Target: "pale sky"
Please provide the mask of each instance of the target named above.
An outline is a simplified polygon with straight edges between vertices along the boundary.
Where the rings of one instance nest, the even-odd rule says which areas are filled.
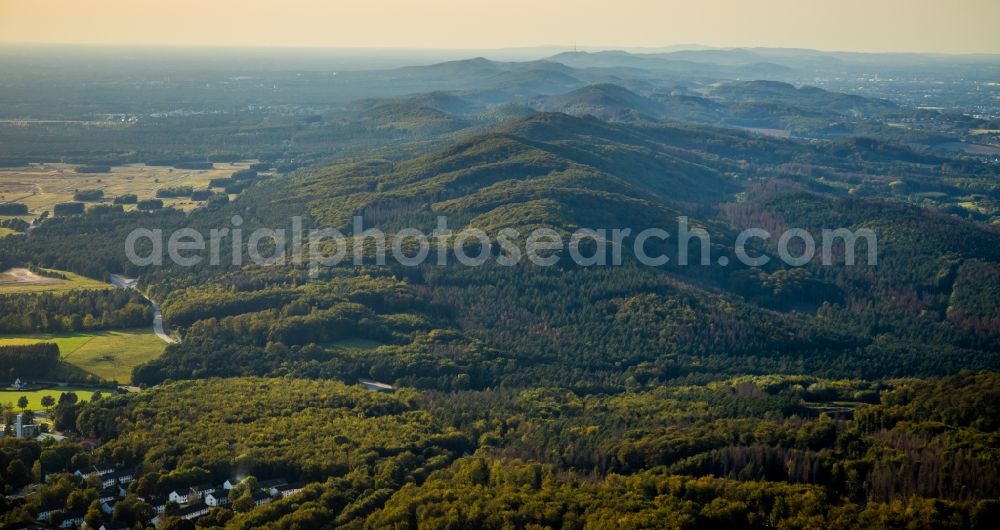
[[[0,0],[0,42],[178,45],[367,47],[384,48],[498,48],[546,45],[602,47],[652,47],[691,43],[719,46],[801,47],[827,50],[1000,53],[1000,0],[465,0]]]

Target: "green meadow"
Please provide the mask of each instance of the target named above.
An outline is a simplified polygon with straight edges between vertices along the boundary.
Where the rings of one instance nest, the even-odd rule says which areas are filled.
[[[80,401],[88,401],[95,391],[95,389],[75,386],[67,386],[65,387],[55,387],[42,390],[32,391],[0,391],[0,406],[10,405],[16,410],[21,410],[17,405],[19,398],[23,396],[28,398],[28,410],[41,410],[45,408],[40,401],[46,396],[51,396],[57,401],[62,393],[67,392],[72,392],[76,393]],[[100,390],[106,395],[110,393],[110,390]]]
[[[157,357],[164,351],[166,345],[148,328],[130,330],[85,332],[56,334],[41,334],[10,336],[0,336],[0,345],[13,345],[43,342],[55,342],[59,347],[62,361],[75,368],[107,380],[115,380],[122,384],[130,382],[132,368]]]
[[[84,289],[109,289],[114,287],[106,283],[69,272],[53,270],[48,272],[58,273],[66,279],[52,278],[35,274],[23,268],[17,268],[6,271],[0,272],[0,294],[11,294],[56,291],[57,292]]]

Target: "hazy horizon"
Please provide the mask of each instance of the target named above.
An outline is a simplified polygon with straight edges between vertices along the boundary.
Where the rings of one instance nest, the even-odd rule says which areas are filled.
[[[729,0],[710,0],[692,5],[688,3],[623,0],[612,5],[596,1],[535,3],[524,0],[496,1],[431,0],[417,4],[396,0],[374,3],[295,0],[279,3],[220,1],[205,4],[189,0],[166,3],[144,1],[106,0],[94,3],[47,0],[28,2],[0,0],[0,44],[79,44],[83,45],[418,50],[508,50],[546,48],[594,50],[600,49],[653,50],[680,45],[725,48],[794,48],[851,52],[979,54],[1000,54],[1000,39],[993,28],[1000,19],[1000,3],[989,0],[957,0],[945,6],[931,0],[889,0],[875,4],[859,0],[837,2],[774,0],[753,4]]]
[[[470,53],[502,52],[517,55],[553,54],[567,52],[595,53],[610,52],[623,52],[635,54],[650,53],[666,53],[678,51],[733,50],[794,50],[806,52],[887,55],[960,56],[1000,56],[1000,50],[989,52],[961,51],[947,52],[914,50],[906,51],[857,50],[828,48],[815,48],[795,46],[756,46],[752,45],[714,46],[698,43],[677,43],[658,46],[592,45],[578,44],[546,44],[500,47],[397,47],[318,45],[294,45],[274,44],[270,45],[236,44],[97,43],[85,42],[50,42],[6,41],[0,40],[0,48],[61,48],[74,47],[110,50],[217,50],[221,51],[258,50],[291,51],[300,50],[314,52],[327,51],[418,54],[439,52],[462,53],[462,57],[474,57]]]

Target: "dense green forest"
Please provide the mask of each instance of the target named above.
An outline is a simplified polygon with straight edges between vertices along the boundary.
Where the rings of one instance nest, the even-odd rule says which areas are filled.
[[[0,334],[70,332],[141,327],[152,321],[152,309],[139,293],[114,289],[101,290],[74,291],[67,293],[54,293],[0,295]]]
[[[84,434],[109,441],[90,454],[66,444],[48,445],[5,439],[2,458],[43,474],[96,462],[138,467],[140,476],[128,489],[147,498],[189,484],[224,480],[241,473],[263,478],[279,476],[316,483],[296,496],[258,508],[218,510],[203,526],[308,527],[331,520],[352,527],[443,527],[487,528],[544,526],[574,528],[620,525],[627,527],[716,527],[720,528],[902,526],[925,528],[988,528],[1000,494],[997,465],[998,385],[997,374],[965,372],[948,378],[880,383],[785,376],[741,377],[702,384],[667,386],[615,395],[579,395],[554,387],[455,394],[404,390],[390,396],[336,383],[287,378],[231,378],[172,383],[143,394],[105,397],[86,405],[63,402],[56,406]],[[50,482],[39,495],[69,503],[84,484],[68,487]],[[19,465],[6,464],[5,482],[24,482]],[[28,515],[36,504],[8,513],[8,522]]]
[[[824,376],[872,378],[950,373],[962,369],[995,368],[995,296],[965,294],[971,278],[982,276],[997,259],[1000,237],[995,228],[895,202],[824,194],[790,178],[766,181],[750,176],[744,185],[729,175],[742,157],[769,156],[762,168],[806,156],[836,164],[822,148],[688,127],[615,125],[591,119],[544,113],[506,125],[504,135],[479,136],[409,161],[352,164],[256,183],[231,204],[209,204],[186,216],[170,209],[154,213],[93,212],[77,218],[48,220],[29,237],[0,239],[6,264],[36,262],[97,277],[113,272],[140,277],[150,293],[163,302],[166,320],[179,329],[186,339],[136,374],[136,380],[152,385],[170,377],[289,374],[344,379],[371,377],[424,388],[450,389],[552,383],[604,391],[718,373],[811,373]],[[827,226],[873,229],[879,237],[878,266],[783,266],[775,258],[764,268],[668,265],[656,270],[627,261],[622,267],[580,268],[567,261],[556,267],[337,267],[311,279],[300,266],[222,270],[206,266],[141,269],[125,260],[119,244],[133,227],[225,227],[234,213],[246,219],[244,227],[281,226],[293,215],[307,213],[309,225],[346,225],[352,213],[362,213],[367,224],[390,232],[406,225],[432,228],[436,214],[447,214],[451,223],[495,231],[545,225],[568,231],[583,226],[669,227],[677,214],[688,214],[712,236],[712,254],[730,254],[736,229],[757,223],[774,230],[797,225],[817,233]],[[356,337],[378,342],[378,356],[336,347],[336,342]],[[742,202],[725,200],[740,184],[748,187]],[[676,259],[676,246],[663,244],[662,251]],[[698,264],[700,251],[694,240],[691,260]],[[774,257],[773,240],[759,250]],[[599,157],[586,145],[604,144]]]
[[[217,483],[241,473],[263,477],[286,476],[290,478],[320,480],[327,476],[344,474],[359,466],[371,466],[373,479],[381,468],[387,470],[406,462],[406,472],[447,460],[472,446],[460,432],[435,426],[430,416],[414,405],[415,396],[402,393],[387,395],[361,391],[339,383],[283,378],[269,379],[213,379],[179,383],[141,394],[138,398],[120,396],[102,399],[97,407],[83,407],[76,419],[76,426],[85,436],[115,439],[100,450],[122,464],[136,465],[167,475],[170,471],[197,468],[205,470]],[[177,447],[188,447],[190,451],[177,452]]]
[[[51,343],[37,343],[24,345],[0,345],[0,365],[19,376],[44,376],[59,361],[59,349],[57,344]]]
[[[556,267],[338,267],[311,278],[297,266],[219,271],[206,266],[141,270],[121,258],[104,264],[105,270],[139,276],[163,304],[166,318],[185,335],[185,341],[136,373],[136,380],[152,385],[165,379],[207,376],[291,374],[312,377],[371,377],[424,388],[450,389],[552,383],[604,391],[715,373],[809,373],[840,378],[946,374],[962,369],[995,368],[996,336],[990,329],[996,299],[980,294],[973,301],[960,287],[997,260],[998,233],[991,227],[898,203],[824,195],[793,181],[762,182],[752,178],[743,202],[722,202],[717,218],[708,209],[720,181],[736,189],[718,156],[688,147],[676,156],[703,158],[689,171],[675,159],[625,148],[657,141],[656,150],[678,150],[674,136],[711,131],[622,126],[561,115],[540,115],[505,126],[525,136],[482,136],[410,161],[344,165],[285,179],[260,181],[234,203],[202,207],[187,217],[168,211],[157,214],[92,214],[68,222],[49,221],[26,241],[10,240],[12,260],[20,253],[71,270],[103,274],[92,260],[75,261],[52,250],[55,240],[84,254],[110,251],[132,226],[225,226],[232,214],[241,213],[249,227],[285,223],[303,201],[310,205],[311,223],[343,225],[358,211],[369,224],[391,231],[407,224],[432,228],[436,214],[488,231],[546,225],[568,231],[595,221],[630,227],[665,226],[679,213],[692,213],[712,237],[714,253],[730,253],[735,230],[758,222],[773,230],[800,225],[818,234],[826,226],[873,229],[880,236],[878,266],[825,266],[817,262],[796,269],[773,262],[762,268],[671,265],[656,270],[628,261],[621,267],[581,268],[567,262]],[[763,143],[795,153],[806,148],[771,140],[721,136],[729,157],[741,157],[739,149],[778,156]],[[89,240],[84,249],[73,236],[82,227],[113,224],[114,236]],[[336,347],[336,342],[356,337],[378,342],[378,356]],[[596,158],[582,146],[584,130],[587,142],[605,142],[604,158]],[[676,247],[664,245],[663,251],[676,259]],[[759,250],[774,256],[773,241]],[[691,261],[701,259],[695,241]],[[512,172],[520,179],[498,181]]]

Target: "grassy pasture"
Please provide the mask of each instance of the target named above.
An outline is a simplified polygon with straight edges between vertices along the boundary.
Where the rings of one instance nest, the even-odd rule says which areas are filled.
[[[108,284],[72,273],[60,271],[51,271],[64,275],[67,279],[52,278],[36,275],[25,269],[18,268],[0,272],[0,294],[14,294],[53,291],[65,291],[85,289],[105,289],[113,287]]]
[[[116,380],[120,383],[128,383],[134,366],[158,357],[164,351],[166,344],[155,335],[151,329],[142,328],[130,330],[85,332],[60,334],[41,334],[10,336],[0,336],[0,345],[21,345],[42,342],[55,342],[59,347],[62,361],[71,367],[108,380]]]
[[[0,391],[0,405],[12,404],[17,412],[20,410],[16,405],[21,396],[28,397],[28,410],[40,410],[44,409],[41,403],[42,398],[46,396],[51,396],[57,401],[61,394],[65,392],[72,392],[76,393],[80,401],[88,401],[95,391],[95,388],[90,388],[71,386],[64,387],[55,387],[42,390],[30,391]],[[110,395],[110,390],[101,390],[103,394]]]
[[[34,215],[29,214],[27,215],[0,215],[0,220],[20,219],[26,222],[31,223],[35,219]]]
[[[237,171],[249,168],[252,161],[232,163],[216,163],[213,169],[194,170],[139,164],[112,167],[110,173],[77,173],[74,165],[55,163],[38,164],[17,168],[0,168],[0,202],[17,202],[25,204],[36,215],[44,211],[51,211],[56,203],[72,201],[76,191],[101,189],[104,193],[104,203],[110,204],[114,197],[127,194],[136,194],[139,200],[154,198],[158,189],[182,186],[190,186],[196,189],[206,189],[211,179],[228,177]],[[201,203],[185,198],[163,199],[164,204],[185,210],[192,209]]]

